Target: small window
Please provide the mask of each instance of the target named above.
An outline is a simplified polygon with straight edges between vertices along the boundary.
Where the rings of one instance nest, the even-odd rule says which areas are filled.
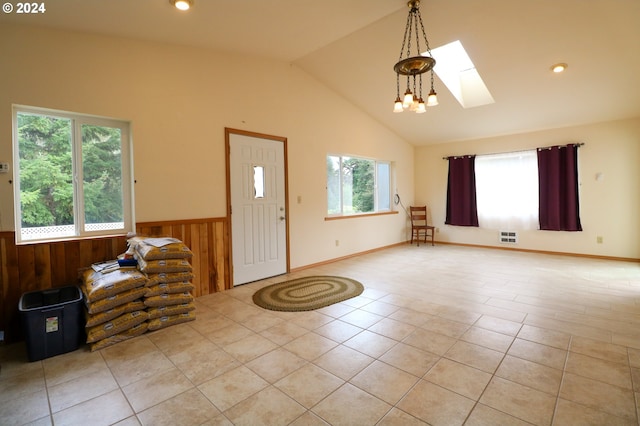
[[[264,166],[253,166],[253,170],[254,172],[253,176],[254,188],[254,198],[256,199],[265,197],[264,178]]]
[[[391,211],[391,163],[356,157],[328,155],[327,160],[327,197],[328,207],[327,212],[329,216],[342,215],[352,215],[387,211]]]
[[[18,242],[26,242],[125,233],[133,230],[132,193],[132,179],[130,154],[129,123],[121,121],[63,112],[24,107],[14,107],[14,163],[16,168],[14,190],[16,218],[16,238]]]

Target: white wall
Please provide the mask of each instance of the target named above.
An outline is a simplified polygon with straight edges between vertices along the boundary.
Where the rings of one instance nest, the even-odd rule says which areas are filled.
[[[497,153],[577,142],[584,142],[578,153],[580,185],[580,205],[582,232],[520,231],[517,248],[635,259],[640,259],[640,118],[491,138],[465,141],[417,148],[415,160],[416,178],[416,201],[430,205],[433,222],[439,229],[436,240],[459,243],[506,247],[498,242],[498,230],[460,227],[445,225],[448,162],[441,158],[453,155]],[[602,173],[603,179],[596,180],[596,173]],[[603,243],[597,244],[597,236],[602,236]]]
[[[325,158],[328,153],[342,153],[394,161],[397,167],[397,186],[406,199],[414,194],[413,165],[413,147],[299,69],[287,63],[243,57],[202,49],[3,24],[0,34],[0,162],[12,162],[11,105],[18,104],[63,110],[129,120],[132,124],[135,167],[135,213],[137,222],[222,217],[226,215],[224,129],[228,127],[285,137],[288,141],[291,264],[293,268],[405,241],[406,223],[404,214],[326,222]],[[0,231],[14,230],[12,177],[0,175]]]

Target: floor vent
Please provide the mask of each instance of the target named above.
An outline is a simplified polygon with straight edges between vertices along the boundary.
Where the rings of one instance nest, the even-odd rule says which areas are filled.
[[[518,240],[517,232],[513,231],[500,231],[499,234],[499,239],[500,243],[511,244],[517,244]]]

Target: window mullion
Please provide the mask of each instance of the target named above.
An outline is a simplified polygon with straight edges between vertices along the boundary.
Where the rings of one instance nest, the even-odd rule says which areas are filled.
[[[13,140],[13,166],[15,169],[13,187],[14,192],[13,196],[14,204],[16,236],[20,236],[22,233],[22,213],[20,189],[21,185],[21,169],[18,129],[19,131],[18,118],[18,112],[16,108],[13,108],[12,112]]]
[[[84,206],[83,179],[82,144],[82,123],[80,120],[74,119],[72,139],[73,157],[72,168],[73,172],[74,220],[76,235],[81,235],[85,229]]]
[[[379,207],[378,186],[378,161],[374,161],[374,189],[373,193],[374,199],[374,211],[377,212],[379,211]]]
[[[339,207],[340,215],[344,215],[343,196],[343,160],[342,156],[338,156],[339,162],[338,174],[339,182]]]

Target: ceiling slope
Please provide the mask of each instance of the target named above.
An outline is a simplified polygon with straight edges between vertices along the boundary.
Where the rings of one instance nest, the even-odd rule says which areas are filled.
[[[457,40],[461,41],[495,100],[494,104],[468,109],[463,109],[436,76],[435,85],[440,103],[423,114],[391,112],[397,91],[393,65],[398,59],[408,9],[404,0],[195,0],[195,6],[187,13],[178,12],[165,0],[56,0],[46,2],[47,13],[30,15],[0,14],[0,22],[11,22],[193,46],[267,57],[293,63],[414,145],[422,145],[532,131],[640,116],[640,0],[546,0],[526,1],[500,0],[423,0],[421,10],[431,48]],[[565,73],[557,75],[550,72],[550,65],[564,61],[570,65]]]

